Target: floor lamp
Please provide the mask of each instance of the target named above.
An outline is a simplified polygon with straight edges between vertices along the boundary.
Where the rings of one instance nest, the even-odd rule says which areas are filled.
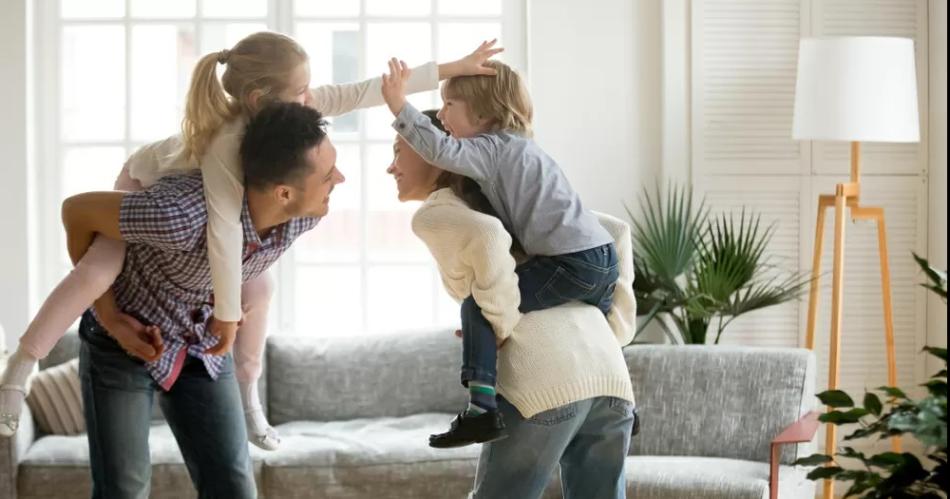
[[[818,305],[819,281],[826,210],[833,207],[835,216],[829,375],[828,390],[838,388],[844,291],[845,209],[850,210],[851,220],[873,220],[877,222],[889,386],[896,386],[896,373],[890,279],[883,207],[864,207],[860,202],[860,142],[919,142],[919,128],[914,48],[912,39],[877,37],[805,38],[800,43],[792,138],[799,140],[846,141],[851,143],[850,182],[836,184],[835,194],[819,195],[806,341],[807,348],[814,349],[815,327]],[[828,424],[826,438],[826,453],[833,454],[836,447],[836,427]],[[824,498],[833,498],[833,481],[825,480]],[[900,450],[900,441],[895,439],[891,442],[895,450]]]

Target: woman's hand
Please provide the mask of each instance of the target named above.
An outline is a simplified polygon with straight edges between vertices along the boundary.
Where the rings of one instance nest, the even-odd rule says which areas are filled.
[[[406,83],[411,73],[406,63],[393,57],[388,63],[390,74],[382,74],[382,93],[385,101],[394,116],[398,116],[402,110],[406,103]]]
[[[496,71],[493,69],[484,65],[486,61],[504,50],[503,48],[492,48],[497,43],[497,39],[484,42],[470,54],[459,60],[439,65],[439,79],[442,80],[458,76],[481,75],[487,75],[492,76],[496,75]]]

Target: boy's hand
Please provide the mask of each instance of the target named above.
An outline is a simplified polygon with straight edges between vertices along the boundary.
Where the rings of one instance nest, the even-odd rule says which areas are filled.
[[[497,39],[493,39],[482,43],[470,54],[459,60],[439,65],[439,79],[442,80],[458,76],[481,75],[488,75],[492,76],[496,75],[496,71],[490,67],[484,66],[485,62],[492,57],[505,50],[502,48],[492,48],[497,43]]]
[[[393,57],[388,63],[390,74],[382,74],[382,94],[387,105],[394,116],[398,116],[402,110],[406,103],[405,91],[407,82],[411,72],[406,63]]]
[[[212,318],[208,326],[208,332],[218,338],[217,344],[205,350],[205,354],[216,355],[225,355],[230,351],[234,343],[237,331],[243,321],[233,322],[220,321],[216,318]]]

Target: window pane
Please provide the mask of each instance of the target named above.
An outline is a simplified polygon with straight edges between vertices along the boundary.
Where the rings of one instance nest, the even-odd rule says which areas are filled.
[[[370,23],[367,27],[367,51],[366,74],[376,77],[388,71],[387,61],[393,56],[406,61],[410,66],[417,66],[432,60],[431,53],[431,29],[428,23]],[[370,139],[379,140],[392,140],[394,133],[390,125],[394,118],[384,105],[368,110],[365,115],[367,132]],[[421,109],[432,106],[432,98],[429,94],[417,95],[410,96],[409,101]]]
[[[431,0],[401,0],[397,2],[390,0],[366,0],[367,14],[375,16],[412,16],[429,15],[431,11]]]
[[[439,36],[438,51],[436,60],[443,61],[455,60],[470,53],[484,41],[498,38],[497,46],[504,47],[501,38],[501,23],[439,23]],[[497,57],[501,58],[504,52]]]
[[[62,199],[78,193],[92,191],[113,190],[113,185],[126,159],[125,149],[121,147],[77,147],[64,150],[62,183],[61,187]]]
[[[297,261],[306,263],[329,262],[359,262],[361,241],[360,196],[360,167],[358,146],[337,144],[337,166],[346,178],[345,182],[336,186],[331,195],[328,215],[321,220],[317,227],[299,238],[294,246]]]
[[[367,74],[377,77],[388,70],[387,62],[391,57],[396,57],[405,61],[411,66],[416,66],[432,60],[431,34],[431,26],[427,23],[368,23],[367,28],[367,47],[366,70]]]
[[[435,282],[436,292],[436,325],[443,325],[456,328],[461,328],[460,309],[460,304],[456,303],[445,290],[441,281],[436,274],[436,284]]]
[[[359,25],[354,23],[298,23],[295,37],[307,51],[310,58],[311,86],[315,87],[321,85],[350,83],[359,80]],[[333,119],[332,131],[337,133],[358,132],[359,114],[354,112]],[[316,102],[317,109],[321,109],[321,103]]]
[[[164,0],[160,1],[150,0],[131,0],[131,16],[139,18],[164,18],[193,17],[196,12],[196,0]]]
[[[238,42],[245,37],[251,34],[262,31],[267,31],[267,26],[263,23],[215,23],[207,22],[202,24],[202,33],[200,54],[205,54],[231,48]]]
[[[476,2],[469,0],[439,0],[438,5],[439,15],[459,15],[488,16],[501,15],[502,11],[501,0],[480,0]]]
[[[367,215],[367,248],[370,260],[376,262],[428,262],[431,257],[425,245],[411,230],[411,218],[421,204],[417,202],[399,203],[397,196],[397,191],[393,177],[385,172],[385,167],[392,158],[391,145],[372,145],[368,149],[367,182],[367,206],[369,207]]]
[[[64,27],[62,44],[62,133],[65,140],[123,140],[125,133],[125,56],[124,30],[122,26],[100,25],[101,26]]]
[[[125,15],[125,0],[61,0],[61,16],[66,19],[90,18],[121,17]]]
[[[131,133],[133,140],[152,141],[161,139],[179,131],[191,73],[196,61],[196,41],[192,26],[160,25],[140,25],[132,27],[131,87]]]
[[[207,17],[241,18],[248,17],[266,17],[267,13],[267,0],[203,0],[202,6],[203,10],[202,14]]]
[[[424,266],[374,266],[368,270],[368,330],[374,333],[391,333],[434,325],[432,269]]]
[[[291,334],[321,336],[338,336],[362,332],[361,278],[359,268],[355,266],[310,266],[298,265],[295,277],[295,329]]]
[[[359,15],[360,4],[359,0],[295,0],[294,7],[294,15],[302,17],[351,17]]]

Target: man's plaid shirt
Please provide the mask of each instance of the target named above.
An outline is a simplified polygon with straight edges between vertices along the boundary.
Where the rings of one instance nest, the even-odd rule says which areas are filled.
[[[119,224],[121,235],[128,244],[123,269],[113,286],[119,308],[149,325],[156,325],[161,329],[165,350],[161,358],[147,367],[152,377],[167,391],[171,388],[178,376],[186,354],[201,359],[210,376],[216,380],[224,358],[202,353],[217,342],[217,338],[206,331],[213,309],[212,287],[206,238],[207,212],[200,171],[186,175],[165,177],[146,191],[128,193],[122,198]],[[243,277],[245,281],[260,274],[276,261],[298,236],[314,227],[319,218],[296,218],[274,228],[262,240],[254,229],[245,203],[241,219],[244,236]]]

